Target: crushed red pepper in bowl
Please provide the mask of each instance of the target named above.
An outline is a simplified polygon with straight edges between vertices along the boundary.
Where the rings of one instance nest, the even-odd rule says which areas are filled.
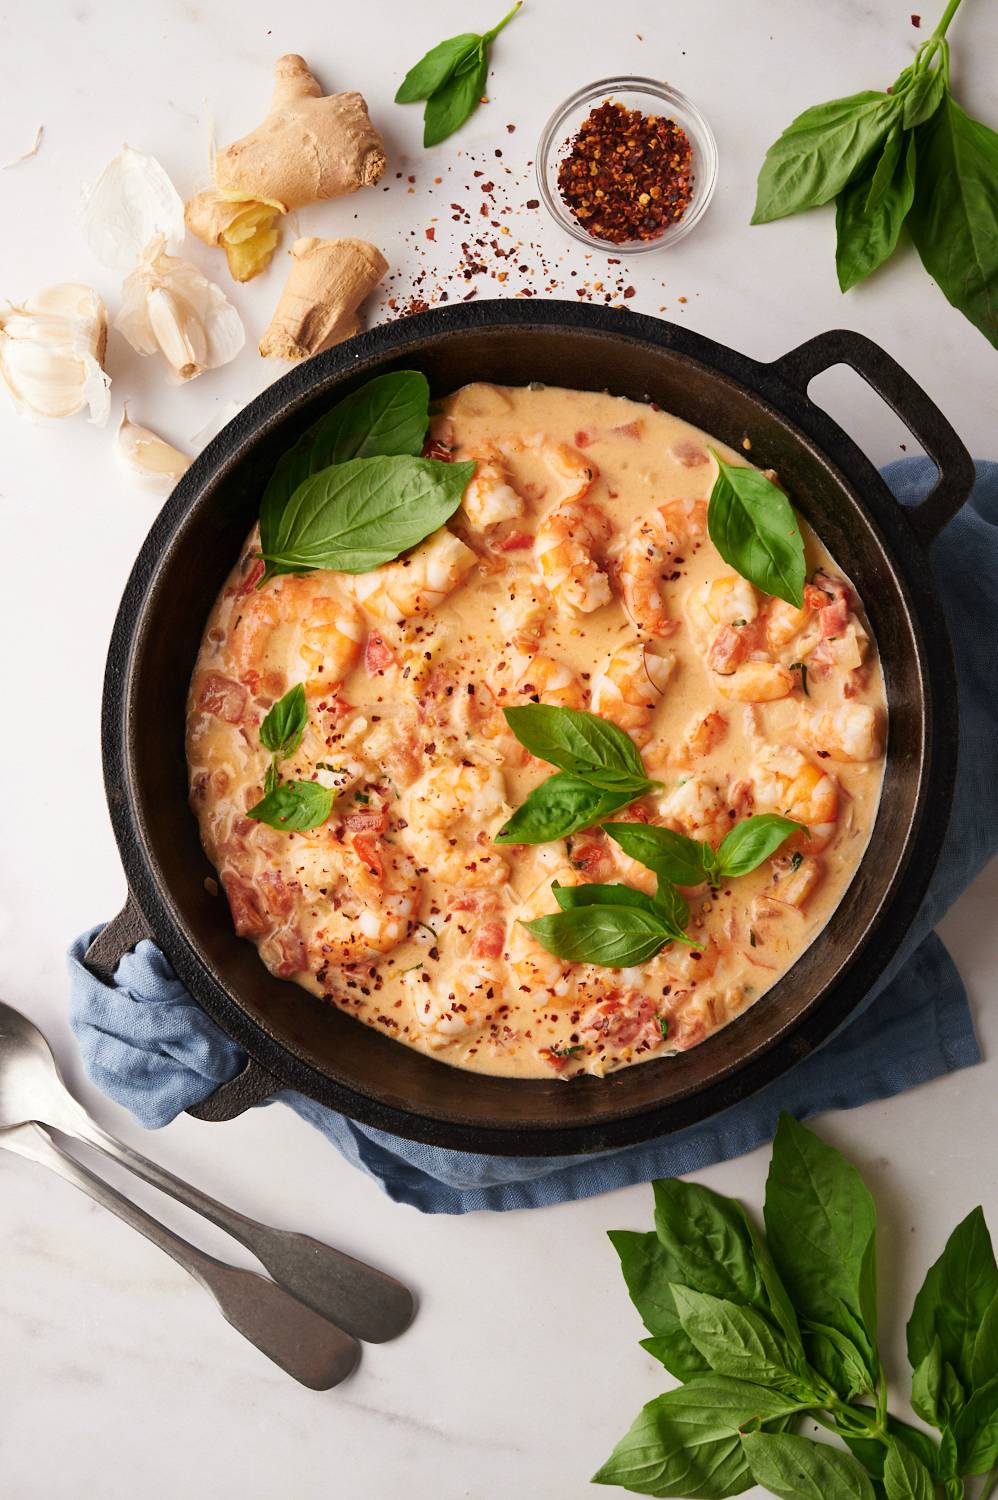
[[[679,222],[692,200],[694,182],[692,146],[686,132],[672,119],[628,108],[614,100],[606,100],[587,116],[558,167],[557,179],[560,195],[572,214],[592,236],[618,245],[628,241],[657,239],[671,225]]]
[[[668,85],[641,78],[604,79],[577,92],[556,111],[545,128],[537,153],[537,176],[545,206],[568,233],[594,247],[601,243],[618,254],[645,251],[674,242],[695,226],[712,197],[717,171],[717,149],[710,127],[694,104]]]

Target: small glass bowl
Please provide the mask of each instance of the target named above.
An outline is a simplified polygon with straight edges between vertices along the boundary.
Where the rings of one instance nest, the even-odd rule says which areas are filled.
[[[712,130],[698,108],[678,90],[648,77],[623,76],[601,79],[577,91],[555,110],[542,132],[536,155],[536,169],[540,194],[550,214],[565,232],[592,249],[605,250],[609,255],[641,253],[670,246],[689,233],[705,213],[715,189],[718,165],[717,146]],[[590,234],[563,201],[558,186],[558,170],[564,151],[593,107],[611,98],[629,109],[670,118],[686,133],[692,146],[693,190],[691,201],[681,219],[652,239],[635,239],[617,243]]]

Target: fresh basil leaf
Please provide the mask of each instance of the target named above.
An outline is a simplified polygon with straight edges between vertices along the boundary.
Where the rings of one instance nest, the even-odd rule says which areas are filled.
[[[696,1183],[674,1178],[653,1181],[656,1233],[664,1255],[664,1269],[668,1281],[767,1312],[769,1303],[754,1248],[750,1227],[739,1203]]]
[[[322,469],[354,458],[421,454],[428,423],[429,386],[423,373],[405,369],[375,377],[337,403],[330,411],[311,425],[293,447],[281,456],[263,494],[260,517],[262,551],[271,550],[285,505],[302,482]]]
[[[246,816],[282,831],[304,831],[320,825],[328,819],[334,802],[334,792],[316,782],[308,781],[293,781],[279,785],[247,812]]]
[[[265,773],[263,786],[265,797],[275,790],[280,784],[280,775],[277,761],[275,756],[270,762]]]
[[[660,879],[674,884],[691,887],[701,884],[706,878],[704,859],[705,844],[666,828],[639,823],[605,823],[602,828],[623,849],[624,853],[655,873]]]
[[[918,163],[916,198],[908,218],[908,226],[922,262],[949,301],[961,311],[994,345],[998,345],[998,133],[968,116],[948,93],[932,117],[917,129]]]
[[[786,1113],[780,1114],[766,1190],[764,1214],[768,1242],[775,1264],[800,1317],[841,1331],[859,1351],[875,1386],[880,1370],[876,1346],[875,1205],[857,1170],[835,1149],[825,1143]]]
[[[270,545],[262,545],[263,555],[273,571],[306,571],[319,567],[349,573],[365,573],[401,555],[440,528],[458,508],[464,491],[474,472],[474,463],[447,463],[409,456],[358,458],[322,470],[299,485],[285,506]]]
[[[878,190],[876,172],[872,179],[864,174],[852,182],[838,195],[836,211],[836,268],[841,291],[845,292],[869,275],[888,259],[896,247],[904,221],[910,210],[915,196],[916,158],[915,135],[909,133],[905,150],[887,184]],[[867,200],[877,196],[872,207]]]
[[[971,1361],[971,1385],[975,1389],[998,1377],[998,1293],[987,1306],[982,1318],[975,1341]]]
[[[739,876],[753,871],[767,858],[792,834],[800,830],[802,824],[776,814],[761,814],[751,816],[735,827],[728,833],[717,850],[718,867],[721,878]]]
[[[905,145],[905,132],[898,120],[889,131],[879,158],[871,157],[865,169],[846,186],[838,196],[838,202],[847,194],[853,185],[865,182],[866,190],[863,205],[868,212],[875,208],[892,183]]]
[[[998,1463],[998,1379],[994,1379],[986,1385],[975,1391],[953,1424],[952,1431],[957,1450],[959,1472],[974,1475],[985,1473]]]
[[[796,117],[768,151],[759,175],[756,204],[751,223],[755,224],[768,222],[827,202],[834,198],[884,139],[901,107],[896,97],[871,90],[812,107]]]
[[[687,1497],[691,1500],[718,1500],[744,1492],[753,1482],[741,1446],[740,1429],[754,1423],[774,1422],[800,1409],[800,1404],[760,1385],[710,1374],[698,1377],[648,1403],[607,1461],[592,1478],[595,1483],[619,1485],[643,1495]]]
[[[558,772],[536,787],[494,838],[494,842],[536,844],[567,837],[583,828],[592,826],[605,817],[627,805],[648,788],[648,784],[622,788],[614,792],[606,791],[566,772]]]
[[[593,883],[574,886],[564,886],[554,880],[551,889],[559,907],[566,910],[595,905],[616,905],[641,909],[661,918],[661,910],[653,898],[638,890],[623,884],[607,884]]]
[[[753,1479],[782,1500],[876,1500],[873,1484],[862,1465],[849,1454],[800,1436],[759,1432],[742,1433],[742,1445]]]
[[[884,1468],[883,1482],[886,1493],[886,1500],[935,1500],[935,1486],[932,1474],[916,1456],[901,1443],[894,1441],[889,1446]]]
[[[936,1470],[939,1476],[945,1479],[954,1479],[958,1478],[959,1451],[954,1432],[951,1427],[944,1427],[941,1434],[936,1463]]]
[[[518,741],[535,756],[556,766],[562,770],[586,777],[591,783],[611,789],[620,783],[646,779],[641,757],[631,738],[614,724],[596,714],[545,704],[528,704],[502,710],[506,721]]]
[[[902,123],[905,130],[910,130],[924,123],[936,112],[946,93],[945,71],[942,66],[924,68],[917,71],[903,96],[903,106]]]
[[[712,448],[718,471],[708,505],[708,529],[711,540],[725,561],[741,575],[765,593],[778,597],[798,608],[802,607],[805,576],[804,544],[795,514],[785,494],[759,470],[750,467],[727,465]]]
[[[689,906],[684,896],[668,881],[659,881],[653,903],[656,910],[661,913],[678,938],[694,947],[699,947],[697,943],[685,936],[689,918]]]
[[[486,90],[488,67],[488,57],[484,44],[480,42],[478,49],[467,62],[463,70],[458,70],[428,99],[424,113],[423,147],[429,148],[438,144],[455,132],[468,118],[482,100]]]
[[[618,968],[630,967],[644,962],[676,937],[663,918],[635,907],[607,906],[588,906],[561,911],[522,923],[546,950],[568,961]]]
[[[717,1374],[764,1383],[797,1399],[815,1405],[820,1404],[818,1395],[808,1380],[802,1352],[791,1347],[754,1308],[675,1284],[672,1289],[678,1317],[685,1333]]]
[[[802,1337],[797,1316],[789,1296],[780,1278],[766,1242],[741,1204],[737,1204],[739,1216],[749,1237],[758,1271],[765,1290],[769,1314],[791,1345],[799,1349],[803,1349]]]
[[[808,1362],[840,1396],[848,1400],[872,1390],[872,1381],[863,1356],[851,1339],[836,1329],[806,1319],[802,1331]]]
[[[608,1236],[620,1259],[621,1269],[629,1295],[652,1339],[640,1343],[678,1379],[685,1380],[710,1369],[682,1329],[676,1311],[669,1280],[670,1260],[654,1232],[610,1231]]]
[[[942,1388],[942,1357],[940,1340],[936,1335],[929,1350],[914,1370],[912,1378],[912,1408],[921,1419],[934,1426],[941,1426],[940,1403]]]
[[[308,715],[304,686],[298,683],[271,707],[260,725],[260,739],[265,749],[285,759],[293,754],[300,744],[303,737]]]
[[[917,1368],[933,1346],[938,1335],[943,1361],[950,1364],[963,1387],[968,1390],[973,1386],[972,1365],[975,1342],[983,1319],[998,1292],[998,1268],[982,1209],[978,1206],[950,1234],[942,1254],[929,1270],[917,1296],[907,1328],[908,1355],[913,1368]]]
[[[453,74],[458,66],[470,56],[476,54],[483,39],[478,33],[466,33],[447,39],[428,51],[407,73],[396,93],[394,103],[403,104],[429,99]]]
[[[932,1472],[936,1471],[937,1449],[933,1439],[927,1434],[894,1417],[888,1413],[886,1417],[887,1430],[892,1437],[910,1450]],[[879,1438],[860,1438],[841,1433],[843,1440],[849,1449],[875,1480],[882,1483],[887,1450]],[[861,1407],[871,1418],[876,1415],[872,1407]]]

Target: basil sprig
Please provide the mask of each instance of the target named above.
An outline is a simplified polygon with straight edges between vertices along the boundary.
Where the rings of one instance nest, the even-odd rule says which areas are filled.
[[[779,597],[798,608],[802,607],[806,568],[804,543],[794,511],[784,492],[763,473],[752,467],[726,464],[713,448],[711,452],[719,469],[709,500],[707,520],[710,539],[724,560],[764,593]]]
[[[321,469],[352,459],[385,456],[420,455],[428,427],[429,385],[423,373],[405,369],[375,377],[343,399],[308,428],[294,446],[280,457],[262,497],[260,519],[263,553],[270,552],[283,510],[298,486]]]
[[[648,1403],[594,1480],[647,1494],[721,1499],[758,1484],[785,1500],[931,1500],[964,1496],[964,1476],[993,1473],[998,1462],[998,1269],[981,1209],[976,1209],[956,1228],[918,1295],[908,1330],[915,1411],[941,1434],[938,1441],[886,1411],[887,1388],[877,1346],[875,1203],[859,1174],[838,1151],[783,1113],[775,1137],[765,1200],[763,1236],[741,1205],[693,1182],[655,1181],[655,1230],[648,1232],[610,1231],[629,1293],[650,1335],[641,1345],[683,1384]],[[804,1413],[840,1435],[848,1453],[785,1430]]]
[[[546,950],[567,961],[619,968],[639,964],[654,956],[668,943],[677,941],[692,945],[684,932],[689,910],[681,894],[666,884],[654,897],[626,885],[590,883],[566,888],[556,881],[552,883],[552,894],[561,909],[523,924]]]
[[[426,53],[406,75],[395,96],[395,103],[425,102],[423,147],[431,147],[441,142],[459,128],[479,104],[485,92],[491,43],[521,8],[522,0],[518,1],[500,22],[485,34],[464,33],[443,41]]]
[[[313,781],[280,782],[279,762],[293,755],[301,743],[307,723],[307,707],[303,684],[297,684],[271,707],[260,726],[260,742],[273,755],[264,778],[264,797],[247,812],[246,816],[282,831],[304,831],[324,823],[330,815],[335,797],[333,791]]]
[[[619,844],[626,854],[654,872],[660,880],[683,886],[695,886],[707,881],[715,890],[723,880],[750,873],[772,855],[788,837],[804,825],[777,814],[758,814],[745,819],[728,833],[716,851],[710,844],[662,827],[637,823],[604,823],[604,831]]]
[[[262,554],[272,572],[300,572],[320,568],[350,573],[368,572],[417,545],[446,522],[457,509],[475,468],[474,462],[452,463],[406,456],[355,459],[323,469],[300,484],[284,507],[272,537],[262,543]]]
[[[923,264],[948,299],[994,344],[998,346],[998,132],[968,116],[951,95],[948,28],[961,0],[950,0],[939,24],[887,93],[867,91],[809,108],[792,122],[768,151],[759,176],[753,223],[765,223],[836,199],[837,269],[841,290],[846,291],[888,259],[898,242],[902,226],[906,221]]]
[[[628,735],[600,715],[543,704],[530,704],[503,710],[507,723],[520,743],[533,754],[559,768],[559,773],[537,786],[494,839],[499,843],[541,843],[564,837],[595,824],[661,784],[646,777],[639,752]]]

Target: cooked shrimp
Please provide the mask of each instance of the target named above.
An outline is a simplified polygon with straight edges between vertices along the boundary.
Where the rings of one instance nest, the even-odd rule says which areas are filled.
[[[448,904],[448,918],[437,940],[445,961],[457,950],[462,957],[459,965],[451,964],[449,977],[442,981],[436,972],[431,972],[429,984],[423,983],[413,987],[414,1017],[429,1044],[435,1049],[452,1045],[455,1041],[470,1040],[479,1033],[493,1006],[501,1003],[506,983],[506,965],[503,955],[507,924],[499,915],[499,904],[494,892],[482,891],[456,898]]]
[[[625,607],[638,631],[657,637],[669,636],[677,627],[677,622],[670,617],[664,586],[673,580],[682,552],[689,544],[702,538],[706,529],[707,504],[705,500],[677,499],[664,503],[635,524],[625,541],[618,560],[617,575]]]
[[[594,461],[578,450],[567,444],[550,443],[542,433],[529,438],[519,440],[509,446],[515,451],[531,452],[539,456],[564,486],[557,503],[562,504],[582,500],[599,476],[599,471]]]
[[[839,786],[835,777],[812,763],[798,750],[789,746],[770,746],[762,752],[752,769],[751,778],[755,806],[761,810],[778,812],[807,826],[808,837],[803,846],[813,855],[827,846],[835,832],[839,808]]]
[[[715,844],[722,840],[732,825],[728,803],[717,783],[698,776],[691,776],[682,780],[676,788],[661,799],[659,806],[661,821],[676,831]]]
[[[567,864],[548,871],[515,912],[515,918],[510,927],[507,948],[509,963],[518,993],[527,997],[542,990],[544,999],[548,1004],[554,998],[565,1004],[570,1002],[579,974],[580,966],[551,954],[532,935],[524,923],[557,910],[557,904],[550,888],[555,880],[564,886],[574,886],[582,883],[580,873]]]
[[[313,933],[309,946],[315,968],[360,961],[374,953],[387,954],[406,938],[420,908],[421,880],[410,858],[395,844],[388,841],[377,830],[348,832],[346,840],[339,844],[325,828],[297,838],[287,857],[287,865],[322,913],[322,922]]]
[[[510,581],[503,597],[496,607],[496,620],[507,638],[509,644],[524,652],[533,650],[542,633],[547,619],[549,606],[543,588],[530,578],[520,574]]]
[[[558,604],[570,611],[588,613],[609,604],[611,596],[609,580],[598,559],[598,554],[610,537],[612,529],[609,519],[599,507],[591,503],[567,500],[560,503],[544,517],[537,531],[534,544],[534,556],[542,579]]]
[[[249,595],[241,605],[231,638],[233,656],[239,676],[254,692],[259,688],[275,697],[283,693],[296,654],[313,671],[305,690],[311,694],[330,692],[343,681],[359,658],[364,633],[358,612],[352,601],[339,595],[329,574],[316,573],[303,576],[282,575],[270,581],[264,588]]]
[[[477,561],[475,553],[446,528],[442,528],[405,557],[364,574],[354,575],[351,581],[353,596],[364,610],[393,623],[430,613],[462,583]]]
[[[754,904],[755,912],[762,917],[773,914],[769,902],[778,902],[783,906],[789,906],[802,911],[824,875],[824,866],[821,860],[806,855],[797,865],[787,862],[778,869],[772,881],[759,896]]]
[[[712,710],[704,716],[696,718],[688,728],[683,742],[686,755],[690,758],[695,759],[707,755],[722,742],[728,731],[728,722],[724,715],[717,710]]]
[[[766,606],[763,617],[766,641],[774,653],[811,627],[815,638],[811,645],[816,643],[818,633],[814,625],[813,611],[807,603],[800,608],[774,596]],[[798,655],[806,655],[805,650]]]
[[[711,639],[718,627],[745,626],[756,619],[759,611],[756,591],[751,583],[737,575],[731,574],[708,580],[689,593],[686,602],[686,612],[695,633],[705,640]]]
[[[769,702],[787,697],[793,690],[795,683],[794,677],[788,668],[777,662],[751,659],[737,666],[729,673],[712,672],[712,681],[717,690],[725,697],[736,701],[754,703]]]
[[[508,864],[491,839],[510,815],[503,773],[497,765],[467,760],[456,762],[438,755],[436,764],[403,792],[400,804],[404,821],[403,840],[415,859],[439,880],[465,889],[500,885],[509,880]]]
[[[481,455],[474,455],[476,462],[475,474],[466,489],[462,501],[462,509],[472,529],[478,532],[484,532],[501,523],[522,516],[525,508],[524,499],[511,484],[506,464],[499,450],[490,445]]]
[[[635,640],[618,647],[594,679],[592,689],[592,709],[626,731],[639,736],[648,730],[654,710],[665,691],[676,667],[676,658],[672,652],[658,654],[641,641]]]
[[[846,701],[833,708],[812,711],[802,705],[799,723],[799,733],[806,744],[838,761],[859,762],[877,760],[882,753],[882,732],[879,712],[873,705],[852,701]]]
[[[581,681],[564,662],[545,654],[537,653],[531,657],[515,679],[513,694],[516,698],[576,709],[584,708],[585,694]]]

